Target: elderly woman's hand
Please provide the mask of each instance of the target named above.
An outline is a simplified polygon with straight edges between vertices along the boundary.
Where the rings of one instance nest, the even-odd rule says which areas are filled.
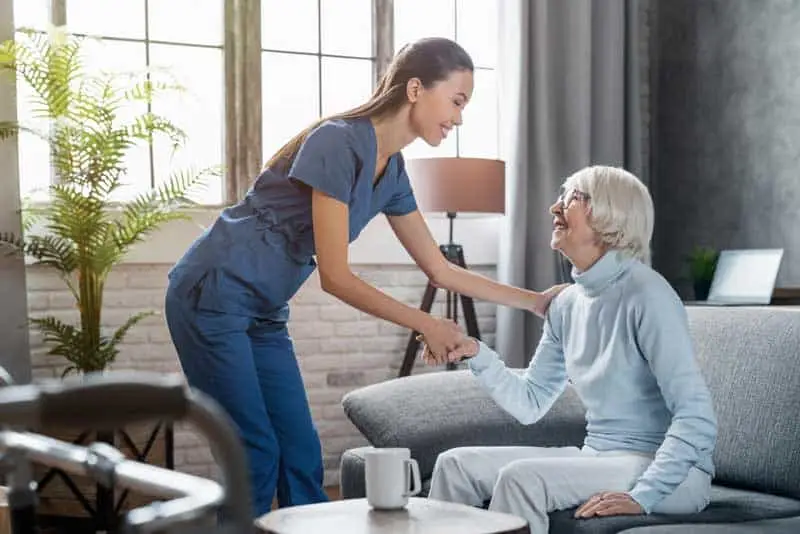
[[[595,516],[604,517],[618,515],[637,515],[645,513],[638,503],[627,493],[621,492],[601,492],[591,497],[581,506],[576,511],[575,518],[587,518]]]
[[[433,353],[427,344],[423,335],[419,335],[416,340],[423,343],[422,359],[429,365],[439,365],[447,363],[456,363],[466,358],[473,357],[478,353],[479,347],[477,340],[471,337],[463,336],[461,341],[451,350],[447,354],[437,355]]]

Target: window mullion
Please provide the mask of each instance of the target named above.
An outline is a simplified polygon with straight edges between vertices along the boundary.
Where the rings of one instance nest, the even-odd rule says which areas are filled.
[[[259,173],[262,167],[262,92],[261,55],[261,0],[225,0],[224,48],[225,82],[225,148],[226,174],[225,203],[231,203],[243,198],[255,176]]]
[[[375,84],[377,84],[391,62],[394,55],[394,0],[373,0],[373,54],[375,58],[373,68]]]
[[[53,25],[57,27],[61,26],[65,26],[67,22],[66,17],[66,0],[51,0],[50,5],[50,21]]]

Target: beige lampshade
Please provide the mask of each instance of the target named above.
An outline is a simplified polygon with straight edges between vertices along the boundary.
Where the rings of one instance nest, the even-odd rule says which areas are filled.
[[[417,202],[423,212],[452,212],[505,213],[505,163],[499,160],[475,158],[444,157],[442,158],[428,158],[410,159],[406,161],[406,169],[412,184]]]

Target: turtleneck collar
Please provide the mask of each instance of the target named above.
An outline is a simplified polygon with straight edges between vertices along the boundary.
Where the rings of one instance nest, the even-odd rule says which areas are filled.
[[[587,270],[579,273],[573,265],[572,276],[576,283],[581,286],[590,297],[600,293],[626,272],[635,259],[617,250],[609,250]]]

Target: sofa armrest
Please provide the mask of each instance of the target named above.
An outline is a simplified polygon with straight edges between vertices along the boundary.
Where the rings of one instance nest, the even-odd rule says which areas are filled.
[[[355,390],[344,397],[342,403],[346,415],[374,447],[407,447],[418,462],[422,477],[427,479],[431,474],[437,457],[442,451],[461,446],[488,446],[511,445],[546,446],[581,446],[585,435],[585,411],[573,389],[568,388],[544,417],[534,425],[522,425],[498,406],[468,370],[438,372],[394,379]]]

